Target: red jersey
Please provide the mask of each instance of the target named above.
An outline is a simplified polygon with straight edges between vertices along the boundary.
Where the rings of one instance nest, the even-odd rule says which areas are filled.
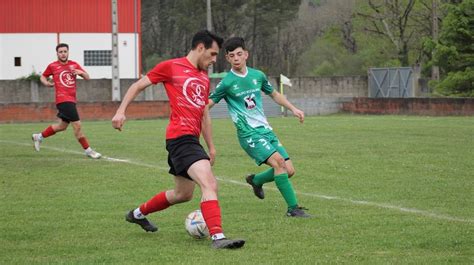
[[[73,61],[68,60],[66,64],[61,63],[60,61],[56,61],[48,65],[42,75],[48,78],[49,76],[53,75],[54,86],[56,91],[56,104],[64,102],[72,102],[76,103],[76,75],[72,74],[72,70],[77,69],[84,71],[79,64]]]
[[[153,84],[161,82],[163,83],[170,102],[171,113],[170,114],[170,121],[167,127],[166,134],[166,139],[173,139],[185,135],[193,135],[199,137],[201,130],[201,125],[204,109],[208,102],[210,82],[206,71],[198,69],[190,63],[186,57],[184,57],[160,62],[146,75]]]

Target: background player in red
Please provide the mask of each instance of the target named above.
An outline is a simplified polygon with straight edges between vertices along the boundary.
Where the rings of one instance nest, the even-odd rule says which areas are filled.
[[[69,53],[69,47],[66,43],[61,43],[56,46],[57,56],[58,60],[49,64],[43,73],[40,78],[42,84],[48,87],[55,87],[55,99],[58,112],[57,116],[60,120],[59,123],[48,126],[43,132],[32,135],[35,150],[40,152],[40,145],[43,139],[53,135],[58,132],[63,131],[71,124],[74,130],[74,135],[84,149],[87,156],[96,159],[100,158],[101,154],[95,151],[90,147],[87,139],[83,133],[81,127],[81,123],[76,106],[76,80],[77,74],[86,80],[90,79],[89,74],[76,62],[68,59]],[[48,79],[50,75],[54,76],[52,80]]]
[[[170,120],[166,130],[166,147],[168,154],[169,173],[174,175],[175,185],[173,189],[162,191],[136,209],[129,212],[125,217],[126,221],[140,225],[143,230],[153,232],[157,231],[157,227],[144,217],[151,213],[163,210],[172,205],[191,201],[196,183],[200,187],[202,194],[200,207],[212,239],[212,248],[240,248],[245,244],[245,240],[234,240],[228,239],[224,236],[221,221],[221,212],[217,195],[217,181],[211,169],[216,154],[212,138],[212,133],[209,113],[207,107],[210,83],[206,69],[215,62],[223,39],[207,31],[200,31],[193,36],[192,43],[192,49],[185,57],[164,61],[156,65],[147,75],[130,86],[121,104],[112,120],[112,124],[115,129],[121,130],[126,118],[125,113],[127,107],[139,93],[152,84],[163,83],[170,102]],[[201,130],[209,151],[209,157],[205,152],[199,141]]]

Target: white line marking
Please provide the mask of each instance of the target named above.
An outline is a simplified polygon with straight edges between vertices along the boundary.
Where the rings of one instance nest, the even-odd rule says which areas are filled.
[[[327,200],[331,200],[347,202],[353,204],[371,206],[379,208],[395,210],[402,212],[415,214],[436,219],[467,223],[474,223],[474,219],[467,219],[433,213],[429,211],[386,204],[360,200],[354,200],[335,196],[331,196],[313,193],[301,192],[296,192],[296,194],[305,196],[318,198]],[[111,162],[125,163],[133,165],[159,169],[168,171],[168,168],[129,160],[127,159],[122,159],[103,156],[103,160]],[[74,151],[66,149],[46,146],[42,146],[41,148],[67,153],[84,155],[83,152]],[[250,187],[246,183],[228,179],[221,177],[215,177],[220,181],[237,185],[244,187]],[[27,146],[33,148],[32,144],[23,143],[10,141],[0,140],[0,143],[4,143],[16,145]],[[271,190],[279,193],[278,189],[271,187],[265,187],[265,190]]]
[[[367,201],[359,200],[354,200],[335,196],[331,196],[313,193],[300,192],[296,192],[296,194],[328,200],[331,200],[347,202],[354,204],[371,206],[379,208],[390,209],[420,215],[437,219],[452,221],[468,223],[474,223],[474,219],[466,219],[445,215],[438,214],[431,212],[423,210],[412,208],[401,207],[383,203],[379,203]],[[217,179],[226,182],[232,183],[237,185],[246,186],[250,186],[245,183],[232,180],[223,179],[218,177]],[[277,188],[269,187],[265,187],[265,190],[270,190],[274,191],[279,192]]]

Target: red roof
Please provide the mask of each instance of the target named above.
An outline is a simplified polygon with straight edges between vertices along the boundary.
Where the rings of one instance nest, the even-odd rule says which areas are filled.
[[[111,0],[0,0],[0,33],[104,33],[111,32],[111,11],[112,7]],[[141,0],[118,0],[119,33],[126,33],[141,32]]]

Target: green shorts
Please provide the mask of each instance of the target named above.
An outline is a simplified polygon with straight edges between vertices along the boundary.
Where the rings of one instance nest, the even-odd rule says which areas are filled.
[[[260,165],[266,162],[266,161],[273,153],[278,152],[285,160],[289,159],[288,153],[282,145],[276,136],[272,131],[268,131],[263,133],[255,133],[244,137],[238,136],[238,139],[241,146],[247,153],[250,157],[254,159],[257,165],[261,166]]]

